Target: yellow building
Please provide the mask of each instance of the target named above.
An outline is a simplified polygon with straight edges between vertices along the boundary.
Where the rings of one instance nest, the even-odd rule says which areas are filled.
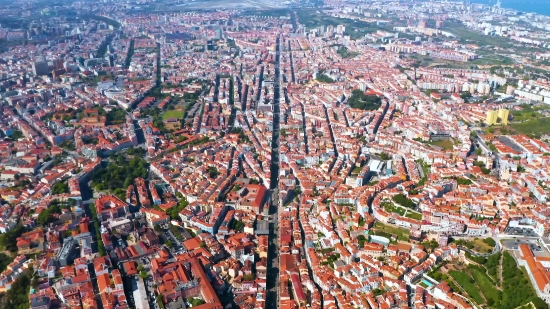
[[[502,125],[508,125],[508,121],[509,111],[508,109],[499,109],[498,112],[498,117]]]
[[[488,125],[493,125],[498,124],[507,125],[508,123],[509,110],[505,109],[500,109],[496,110],[490,110],[487,112],[487,116],[485,122]]]
[[[489,110],[487,113],[486,119],[485,122],[488,125],[493,125],[497,123],[498,115],[498,111],[494,110]]]

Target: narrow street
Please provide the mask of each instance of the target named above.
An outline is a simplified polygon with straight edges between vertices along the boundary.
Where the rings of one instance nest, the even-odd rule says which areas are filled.
[[[300,232],[302,237],[302,239],[306,239],[306,237],[301,220],[298,218],[300,228]],[[313,271],[309,262],[308,260],[306,264],[307,265],[308,271],[310,278],[313,278]],[[316,283],[314,281],[314,286],[316,290],[320,292],[322,296],[322,290],[320,286]],[[306,259],[306,253],[304,249],[302,247],[302,254],[304,259]],[[300,205],[302,205],[302,198],[300,198],[299,206]],[[321,304],[323,308],[323,300],[321,296]],[[300,212],[300,208],[298,206],[298,213]]]
[[[330,135],[331,141],[332,143],[335,156],[338,157],[338,152],[336,144],[332,126],[331,119],[328,113],[328,108],[325,104],[323,107],[324,109],[326,120],[328,124]]]
[[[138,121],[135,118],[133,121],[134,129],[134,131],[136,135],[137,139],[139,145],[144,145],[145,143],[145,136],[143,130],[139,125]]]
[[[280,67],[280,36],[277,40],[274,88],[273,125],[271,161],[271,181],[270,190],[272,193],[272,197],[269,214],[270,216],[270,232],[268,250],[268,271],[266,303],[266,308],[271,309],[278,308],[279,296],[279,261],[278,257],[279,249],[279,233],[278,224],[279,220],[278,216],[279,204],[278,179],[280,164],[279,151],[280,123]]]
[[[261,68],[258,80],[257,90],[255,94],[256,96],[256,105],[258,105],[261,97],[262,88],[262,84],[264,79],[264,66],[261,66]],[[276,65],[277,67],[278,65],[278,60]],[[278,74],[276,73],[275,73],[276,75]]]

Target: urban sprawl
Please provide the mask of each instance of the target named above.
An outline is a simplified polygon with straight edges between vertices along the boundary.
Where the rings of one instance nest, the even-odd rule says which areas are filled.
[[[550,17],[504,9],[499,2],[490,5],[443,1],[253,1],[240,3],[164,1],[58,1],[29,0],[0,4],[0,308],[142,309],[303,308],[414,308],[418,309],[547,308],[550,303],[550,63]]]

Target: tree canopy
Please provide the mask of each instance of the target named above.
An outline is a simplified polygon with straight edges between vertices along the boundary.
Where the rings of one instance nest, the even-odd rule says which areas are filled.
[[[8,231],[7,232],[0,235],[0,246],[6,250],[10,251],[11,252],[16,252],[17,250],[17,244],[16,246],[17,241],[16,239],[22,235],[25,231],[25,229],[23,225],[17,225],[15,228]]]
[[[414,202],[406,197],[404,194],[398,194],[392,197],[392,198],[395,203],[396,201],[396,203],[409,208],[414,208],[415,206]]]
[[[37,220],[37,223],[43,226],[47,225],[49,223],[56,221],[56,218],[52,215],[55,214],[60,214],[61,212],[59,205],[55,204],[53,204],[39,213]]]
[[[21,309],[25,309],[29,308],[29,291],[31,283],[32,272],[32,268],[25,270],[24,275],[22,275],[12,284],[10,289],[6,292],[6,301],[1,308]]]
[[[350,107],[356,108],[364,110],[377,110],[381,106],[382,102],[381,98],[375,95],[367,95],[362,91],[358,89],[354,89],[352,93],[347,102]]]
[[[325,83],[333,83],[334,81],[334,80],[325,74],[319,74],[316,79],[318,82]]]
[[[52,194],[60,194],[69,193],[69,187],[67,183],[65,182],[56,182],[52,187]]]
[[[184,197],[179,201],[178,205],[166,211],[166,213],[170,216],[172,220],[180,218],[179,217],[179,212],[181,212],[184,208],[188,206],[189,204],[185,197]]]
[[[126,188],[132,183],[135,178],[146,178],[148,164],[143,158],[135,157],[129,160],[122,155],[119,155],[112,158],[111,162],[107,166],[103,166],[91,173],[91,184],[97,191],[110,190],[114,191],[118,188]]]
[[[119,108],[115,108],[106,113],[106,124],[108,125],[117,124],[121,124],[125,122],[126,118],[126,112],[123,110]]]
[[[4,253],[0,253],[0,272],[4,271],[7,267],[7,266],[15,259],[11,257]]]

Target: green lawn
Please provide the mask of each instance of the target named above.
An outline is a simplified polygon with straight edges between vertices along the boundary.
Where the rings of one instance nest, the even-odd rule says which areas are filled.
[[[358,175],[360,172],[362,168],[363,167],[356,166],[352,171],[352,173],[350,174],[354,175]]]
[[[475,43],[481,46],[487,46],[487,45],[503,47],[508,47],[512,45],[510,39],[502,37],[496,36],[487,36],[480,32],[475,31],[468,29],[463,25],[461,23],[449,21],[445,21],[445,26],[442,30],[450,32],[456,35],[459,39]]]
[[[381,206],[386,212],[391,213],[395,213],[401,216],[417,220],[421,220],[422,218],[422,214],[418,213],[399,205],[392,202],[386,201],[385,201],[381,203]]]
[[[539,136],[545,134],[550,133],[550,117],[541,118],[535,119],[530,120],[519,123],[511,123],[510,126],[519,133],[528,135]]]
[[[479,304],[483,304],[484,301],[476,286],[474,284],[474,280],[466,273],[458,271],[453,270],[449,271],[449,275],[467,292],[469,297]],[[457,292],[459,291],[454,291]]]
[[[484,273],[477,269],[473,268],[469,268],[470,273],[474,279],[477,285],[487,300],[488,304],[491,305],[498,304],[500,300],[500,293],[498,289],[496,289],[493,283],[489,277]]]
[[[385,202],[380,205],[384,208],[384,210],[387,212],[392,213],[396,213],[401,216],[405,216],[404,215],[406,211],[407,210],[402,207],[396,206],[393,203],[389,202]]]
[[[524,108],[520,111],[511,111],[511,113],[514,117],[513,121],[516,122],[536,119],[544,117],[543,116],[539,111],[547,110],[550,109],[550,106],[543,104],[530,105],[528,104],[522,104],[521,107]]]
[[[334,26],[341,25],[345,26],[345,33],[349,35],[353,40],[363,36],[368,33],[372,33],[378,30],[393,31],[393,27],[398,25],[394,23],[382,25],[376,25],[376,23],[371,23],[359,20],[354,20],[347,18],[340,18],[331,16],[323,13],[318,13],[316,10],[306,9],[296,10],[299,22],[307,28],[314,28],[322,25],[329,26]]]
[[[523,110],[521,111],[512,111],[511,113],[514,117],[513,121],[516,122],[530,120],[540,118],[542,117],[542,114],[539,113],[534,111],[527,111]]]
[[[483,239],[479,238],[478,239],[474,239],[472,242],[474,246],[472,250],[482,253],[491,253],[493,250],[494,246],[492,246],[484,242]]]
[[[459,270],[450,270],[447,274],[468,294],[467,296],[483,308],[492,309],[524,309],[528,308],[526,304],[532,301],[535,306],[529,308],[544,309],[548,309],[548,305],[541,299],[537,297],[524,267],[518,267],[517,263],[510,253],[505,251],[502,257],[502,276],[503,282],[501,291],[497,288],[498,276],[498,267],[500,259],[500,254],[492,255],[483,262],[478,259],[470,258],[473,260],[484,265],[495,278],[487,276],[485,268],[470,264],[467,268]],[[437,280],[447,280],[452,289],[456,292],[460,291],[446,276],[442,274],[436,269],[428,274]],[[460,264],[456,266],[463,268]]]
[[[476,238],[472,240],[468,240],[460,239],[456,241],[457,245],[461,245],[466,247],[469,249],[479,253],[489,253],[493,252],[494,244],[490,244],[484,241],[484,239],[480,238]]]
[[[384,224],[384,223],[380,222],[376,222],[374,226],[371,230],[370,233],[374,235],[378,235],[382,236],[387,237],[391,236],[391,234],[395,234],[397,235],[399,240],[408,240],[409,236],[409,230],[402,228]]]
[[[414,212],[413,212],[409,210],[405,216],[405,217],[417,220],[421,220],[422,218],[422,214]]]
[[[184,112],[180,110],[168,110],[162,114],[162,118],[163,120],[171,118],[175,118],[180,119],[183,117]]]
[[[481,58],[476,59],[468,63],[480,65],[511,65],[515,63],[515,61],[511,58],[505,56],[499,55],[494,55],[490,56],[485,56]]]
[[[422,160],[417,160],[416,162],[420,165],[423,171],[424,175],[424,176],[419,182],[417,185],[419,186],[423,186],[425,183],[429,174],[430,168],[430,166]]]
[[[441,140],[433,141],[429,142],[429,144],[443,148],[445,150],[452,150],[454,145],[452,141],[453,140],[448,139],[446,140]]]

